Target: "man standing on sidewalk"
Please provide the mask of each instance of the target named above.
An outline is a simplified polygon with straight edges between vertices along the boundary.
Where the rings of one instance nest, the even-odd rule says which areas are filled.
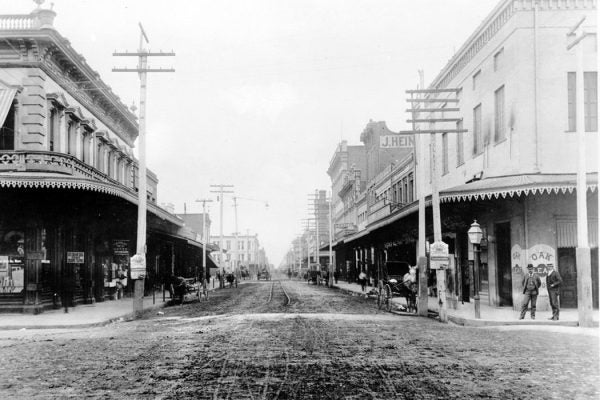
[[[551,264],[547,264],[548,272],[546,278],[546,286],[548,290],[550,303],[552,310],[552,315],[551,320],[558,321],[559,319],[559,305],[558,298],[560,286],[562,282],[562,278],[558,272],[554,270],[554,266]]]
[[[519,319],[524,319],[529,304],[531,301],[531,319],[535,319],[536,305],[537,297],[539,292],[538,290],[541,285],[541,280],[538,275],[533,273],[534,268],[532,264],[528,264],[527,268],[529,273],[524,277],[522,282],[523,288],[523,294],[525,295]]]

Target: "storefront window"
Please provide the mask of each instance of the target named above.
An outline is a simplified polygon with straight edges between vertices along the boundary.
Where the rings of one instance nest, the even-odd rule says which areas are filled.
[[[6,231],[0,230],[0,292],[7,293],[20,293],[24,287],[24,258],[25,254],[24,247],[24,235],[23,231],[14,230]]]

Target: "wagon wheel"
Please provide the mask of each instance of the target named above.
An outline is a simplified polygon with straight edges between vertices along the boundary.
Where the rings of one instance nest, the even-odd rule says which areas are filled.
[[[386,311],[391,311],[392,305],[392,301],[393,293],[390,286],[386,284],[384,288],[384,302]]]
[[[377,303],[378,309],[382,309],[384,301],[383,295],[384,297],[384,291],[383,282],[381,281],[379,281],[377,291]]]

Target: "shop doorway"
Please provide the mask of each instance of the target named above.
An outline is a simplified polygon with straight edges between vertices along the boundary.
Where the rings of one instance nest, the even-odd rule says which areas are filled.
[[[558,248],[558,270],[563,280],[560,291],[560,303],[562,307],[573,308],[577,308],[577,277],[576,252],[576,248]],[[592,284],[592,302],[593,308],[598,308],[598,248],[591,248]]]
[[[560,296],[560,303],[562,307],[573,308],[577,308],[577,278],[576,263],[575,248],[558,248],[558,269],[563,281],[561,285]]]
[[[504,223],[498,223],[495,225],[496,243],[496,258],[498,278],[498,286],[499,306],[513,306],[512,295],[512,281],[511,258],[510,225],[509,221]]]

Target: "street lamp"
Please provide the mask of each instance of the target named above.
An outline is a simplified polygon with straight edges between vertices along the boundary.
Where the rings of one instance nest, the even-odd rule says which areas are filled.
[[[469,242],[470,241],[474,248],[474,296],[475,318],[480,319],[480,308],[479,285],[479,272],[480,250],[480,243],[483,236],[483,231],[475,219],[473,223],[468,231]]]

